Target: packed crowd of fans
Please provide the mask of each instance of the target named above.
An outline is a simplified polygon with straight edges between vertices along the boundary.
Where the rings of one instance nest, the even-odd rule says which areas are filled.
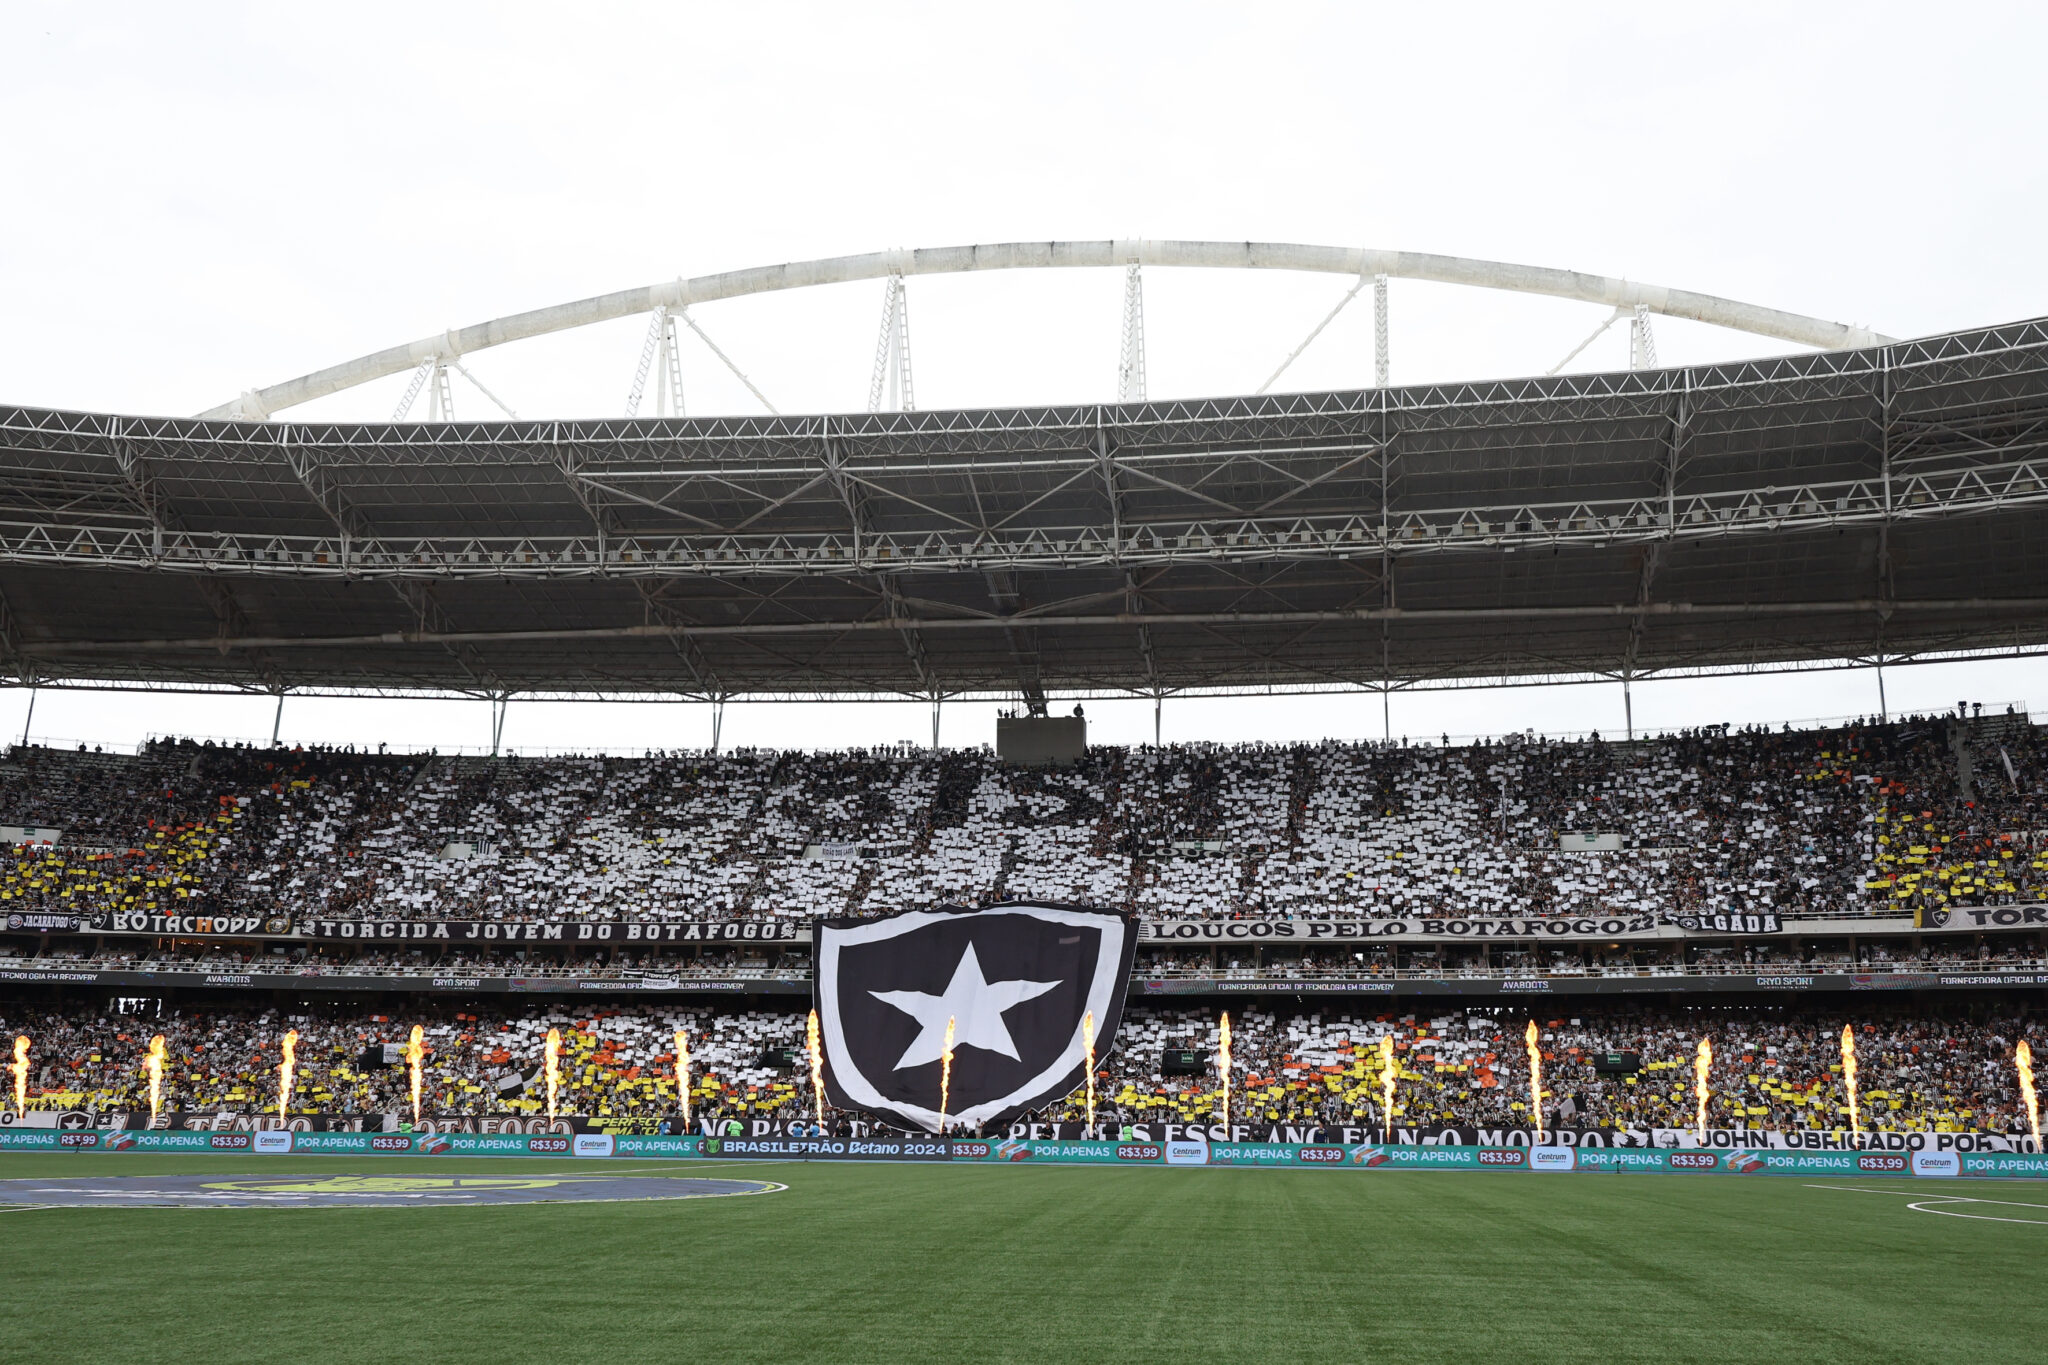
[[[17,847],[0,862],[0,912],[90,916],[115,912],[277,917],[521,920],[797,918],[1029,897],[1126,907],[1149,917],[1629,914],[1743,910],[1843,914],[1997,903],[2037,897],[2048,884],[2047,745],[2023,717],[1945,718],[1812,731],[1719,728],[1627,744],[1512,737],[1476,744],[1190,745],[1094,749],[1070,768],[1021,770],[980,751],[680,753],[639,758],[485,759],[159,743],[134,756],[17,747],[0,767],[0,825],[61,830],[55,842]]]
[[[1852,1122],[1840,1064],[1841,1019],[1779,1011],[1703,1008],[1673,1011],[1614,1008],[1538,1019],[1546,1126],[1610,1129],[1696,1126],[1695,1064],[1701,1039],[1711,1043],[1708,1127],[1832,1131]],[[1530,1016],[1491,1009],[1430,1017],[1247,1013],[1233,1017],[1234,1112],[1256,1123],[1384,1125],[1381,1037],[1394,1038],[1396,1078],[1392,1123],[1401,1126],[1534,1126],[1526,1029]],[[2048,1032],[2037,1019],[1903,1016],[1857,1020],[1860,1125],[1869,1130],[2020,1132],[2028,1127],[2013,1058],[2022,1037],[2039,1049]],[[1166,1072],[1164,1057],[1175,1050],[1213,1058],[1221,1033],[1216,1009],[1143,1013],[1127,1021],[1104,1087],[1121,1116],[1210,1123],[1224,1100],[1213,1067],[1191,1084]],[[1608,1053],[1633,1053],[1643,1068],[1633,1073],[1597,1072],[1593,1059]],[[1074,1117],[1079,1107],[1069,1099],[1059,1116]]]
[[[297,1031],[293,1114],[410,1116],[410,1069],[383,1061],[383,1045],[404,1043],[414,1022],[423,1025],[422,1115],[536,1115],[545,1109],[544,1051],[548,1029],[561,1034],[558,1112],[599,1120],[679,1118],[676,1031],[686,1034],[692,1119],[803,1119],[813,1114],[802,1013],[663,1007],[436,1013],[423,1006],[418,1018],[350,1013],[296,1017],[242,1007],[111,1015],[91,1008],[8,1007],[0,1031],[31,1039],[30,1109],[147,1110],[145,1059],[151,1038],[165,1038],[162,1110],[277,1113],[282,1038]],[[1701,1008],[1679,1011],[1615,1008],[1537,1019],[1543,1063],[1545,1126],[1590,1129],[1690,1128],[1696,1123],[1695,1064],[1701,1039],[1712,1045],[1708,1126],[1836,1131],[1851,1124],[1839,1050],[1843,1019],[1785,1010]],[[1276,1014],[1255,1009],[1232,1015],[1231,1116],[1250,1124],[1383,1126],[1381,1038],[1393,1038],[1396,1073],[1393,1125],[1533,1127],[1524,1014],[1491,1009],[1434,1016]],[[2022,1038],[2048,1058],[2048,1032],[2039,1019],[1976,1014],[1863,1014],[1853,1020],[1860,1084],[1858,1121],[1866,1130],[2020,1132],[2028,1126],[2013,1059]],[[1216,1059],[1221,1021],[1218,1010],[1131,1008],[1099,1072],[1098,1121],[1218,1123],[1225,1103]],[[1085,1101],[1079,1092],[1036,1118],[1079,1121]],[[1635,1054],[1640,1071],[1598,1071],[1593,1059],[1608,1053]]]

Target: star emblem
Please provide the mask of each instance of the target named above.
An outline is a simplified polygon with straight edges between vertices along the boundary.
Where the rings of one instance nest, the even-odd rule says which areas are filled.
[[[908,991],[869,991],[876,999],[917,1019],[921,1030],[893,1068],[900,1070],[942,1059],[948,1020],[954,1021],[954,1048],[972,1046],[1021,1060],[1002,1016],[1005,1011],[1055,988],[1062,983],[1018,980],[991,983],[985,979],[973,946],[970,942],[942,995]]]

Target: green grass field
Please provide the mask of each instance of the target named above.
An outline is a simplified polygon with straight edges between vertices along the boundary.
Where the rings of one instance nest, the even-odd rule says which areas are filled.
[[[824,1361],[1742,1361],[1857,1362],[2040,1359],[2048,1324],[2039,1278],[2048,1266],[2047,1198],[2042,1184],[1725,1176],[881,1166],[705,1163],[659,1171],[780,1180],[788,1190],[745,1198],[484,1208],[310,1209],[7,1209],[0,1212],[0,1357],[133,1360]],[[221,1156],[3,1156],[0,1179],[208,1174],[537,1175],[650,1170],[636,1163]],[[1908,1204],[1964,1195],[2011,1203],[1945,1206],[1984,1217],[1939,1216]]]

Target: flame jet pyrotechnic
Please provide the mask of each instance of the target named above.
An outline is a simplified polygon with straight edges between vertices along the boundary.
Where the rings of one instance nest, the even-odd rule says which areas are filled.
[[[1860,1134],[1860,1117],[1858,1097],[1856,1049],[1852,1026],[1845,1025],[1841,1037],[1841,1052],[1844,1081],[1847,1092],[1853,1133]]]
[[[163,1035],[156,1035],[151,1040],[144,1060],[143,1069],[148,1078],[152,1129],[156,1126],[160,1110],[161,1081],[165,1059],[165,1040]]]
[[[2041,1137],[2038,1099],[2036,1090],[2030,1043],[2023,1040],[2018,1043],[2015,1054],[2016,1069],[2037,1152],[2041,1147]]]
[[[1392,1109],[1398,1074],[1395,1052],[1395,1041],[1391,1033],[1381,1036],[1379,1047],[1382,1075],[1383,1141],[1390,1141]]]
[[[1217,1059],[1217,1064],[1222,1086],[1222,1118],[1226,1136],[1229,1132],[1231,1097],[1232,1036],[1228,1012],[1221,1015]]]
[[[422,1082],[422,1065],[425,1051],[423,1026],[415,1024],[411,1029],[404,1053],[409,1066],[411,1103],[415,1128],[420,1122]]]
[[[559,1029],[551,1027],[546,1036],[544,1046],[544,1066],[547,1101],[548,1120],[551,1128],[556,1121],[559,1084],[559,1061],[562,1042]]]
[[[1086,1122],[1088,1129],[1092,1132],[1095,1121],[1096,1093],[1095,1036],[1095,1022],[1092,1010],[1085,1012],[1082,1022],[1087,1072],[1086,1077]]]
[[[949,1112],[950,1088],[950,1075],[954,1053],[955,1017],[949,1016],[945,1030],[942,1053],[942,1091],[939,1132],[942,1136],[947,1128],[947,1116]]]
[[[691,1121],[691,1111],[689,1087],[690,1055],[687,1031],[678,1027],[674,1033],[675,1071],[678,1090],[680,1097],[685,1130],[689,1128]],[[555,1044],[558,1048],[558,1038],[554,1038]]]
[[[1711,1041],[1703,1036],[1698,1046],[1695,1062],[1696,1125],[1698,1139],[1703,1145],[1706,1139],[1707,1116],[1710,1088],[1710,1073],[1714,1055]]]
[[[296,1046],[300,1035],[295,1028],[287,1032],[282,1041],[282,1061],[280,1067],[280,1086],[279,1115],[282,1120],[288,1113],[294,1087],[296,1067]]]
[[[809,1012],[807,1024],[807,1039],[810,1073],[813,1088],[816,1120],[822,1135],[824,1124],[824,1095],[822,1057],[818,1011],[814,1009]]]
[[[1525,1039],[1531,1074],[1531,1100],[1534,1113],[1535,1129],[1535,1140],[1539,1145],[1544,1142],[1546,1133],[1542,1096],[1542,1061],[1538,1027],[1533,1018],[1529,1021],[1525,1034]]]
[[[26,1079],[29,1068],[30,1038],[25,1035],[20,1035],[15,1039],[13,1060],[9,1067],[13,1075],[16,1113],[24,1113],[26,1109]]]

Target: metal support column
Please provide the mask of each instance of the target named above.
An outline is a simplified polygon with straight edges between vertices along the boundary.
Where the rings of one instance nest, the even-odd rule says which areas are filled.
[[[1625,721],[1625,733],[1628,740],[1632,741],[1633,733],[1631,675],[1625,670],[1621,678],[1624,695]]]
[[[1374,288],[1375,388],[1386,388],[1389,382],[1388,297],[1388,275],[1380,274],[1375,277]]]
[[[1141,266],[1133,260],[1126,269],[1118,378],[1118,402],[1146,402],[1147,386]]]
[[[907,288],[901,274],[891,274],[885,287],[883,320],[878,338],[868,406],[868,412],[882,412],[885,399],[889,410],[915,411],[907,312]]]
[[[282,710],[286,693],[285,689],[280,689],[277,694],[276,706],[274,712],[273,729],[270,742],[272,748],[277,747],[280,735]]]
[[[438,356],[434,361],[429,380],[429,421],[440,422],[453,421],[452,388],[447,366]]]
[[[722,725],[726,702],[724,696],[713,696],[712,703],[711,751],[714,755],[719,752],[722,738]]]
[[[651,376],[655,384],[655,413],[657,417],[671,415],[680,417],[686,415],[675,314],[664,305],[655,309],[625,408],[625,415],[630,418],[636,416]]]
[[[940,729],[942,697],[935,693],[932,697],[931,731],[932,729],[931,746],[932,750],[937,751],[940,746]]]
[[[29,694],[27,710],[21,743],[23,747],[27,747],[29,743],[30,731],[37,694],[37,686],[32,680],[29,686]]]
[[[495,693],[490,696],[492,714],[491,725],[491,757],[499,756],[506,715],[509,705],[509,693]]]
[[[1630,335],[1630,354],[1629,369],[1634,370],[1656,369],[1658,363],[1653,334],[1651,328],[1651,314],[1647,305],[1637,303],[1631,320]]]
[[[1161,747],[1163,700],[1163,693],[1155,693],[1155,736],[1154,745],[1155,749]]]

